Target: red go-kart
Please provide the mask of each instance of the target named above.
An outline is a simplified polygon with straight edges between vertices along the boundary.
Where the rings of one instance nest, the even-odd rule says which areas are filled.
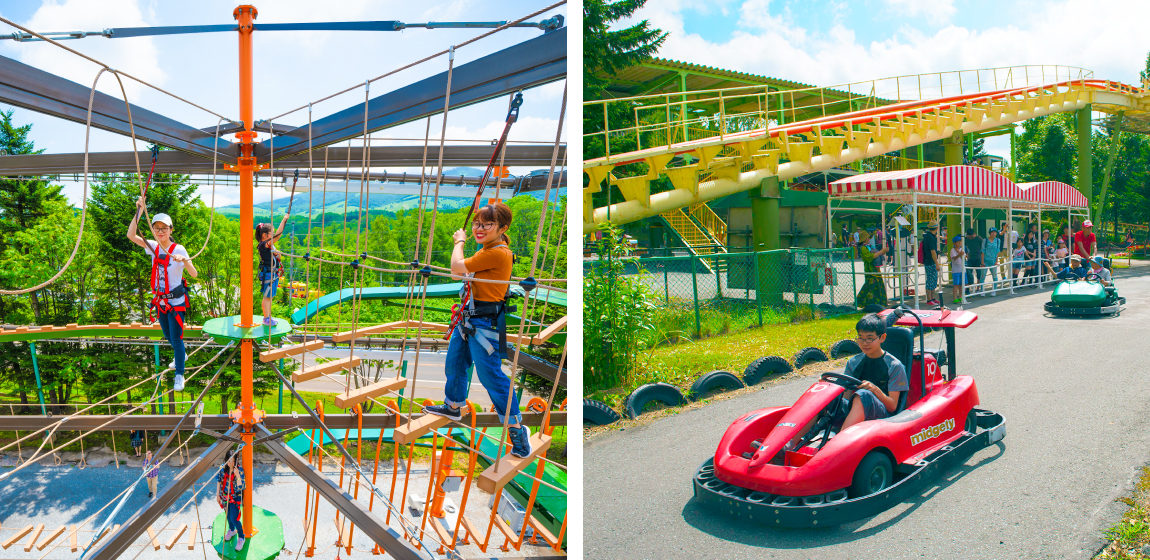
[[[973,453],[1005,437],[1005,424],[1001,415],[976,408],[980,401],[973,377],[955,375],[954,328],[968,328],[978,317],[970,311],[896,309],[883,312],[890,324],[919,326],[919,349],[915,351],[912,330],[899,326],[890,326],[882,348],[905,364],[909,364],[909,390],[901,393],[897,410],[885,419],[860,422],[836,434],[832,422],[844,392],[856,389],[860,381],[844,374],[826,372],[792,406],[765,408],[741,416],[727,429],[714,456],[702,465],[694,477],[694,498],[733,514],[776,526],[801,527],[836,525],[872,516],[902,501],[925,481],[970,457]],[[927,328],[942,328],[947,345],[946,354],[926,352],[922,332]],[[818,420],[792,451],[783,448],[814,417]],[[942,375],[939,365],[948,365],[947,375]]]

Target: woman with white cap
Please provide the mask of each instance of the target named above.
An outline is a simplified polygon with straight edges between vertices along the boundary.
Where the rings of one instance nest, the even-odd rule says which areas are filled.
[[[153,217],[151,227],[155,240],[146,240],[137,234],[137,223],[147,207],[143,196],[136,201],[138,211],[128,226],[127,239],[140,246],[152,257],[151,280],[151,291],[153,295],[150,307],[154,309],[164,336],[171,344],[174,354],[173,366],[175,370],[174,390],[179,391],[183,389],[186,351],[182,337],[186,312],[187,288],[182,276],[185,269],[194,279],[198,273],[185,247],[174,242],[171,238],[173,232],[172,219],[166,214],[158,214]]]

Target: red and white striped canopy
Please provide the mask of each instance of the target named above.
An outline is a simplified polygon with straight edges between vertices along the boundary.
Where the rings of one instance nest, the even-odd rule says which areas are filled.
[[[846,196],[867,198],[868,193],[876,199],[888,200],[894,195],[920,194],[920,203],[944,197],[974,197],[985,200],[985,206],[1005,206],[1007,201],[1016,201],[1022,206],[1035,203],[1085,207],[1085,198],[1072,187],[1063,183],[1053,182],[1035,183],[1026,188],[1016,184],[1003,175],[984,168],[971,166],[948,166],[942,167],[861,174],[834,181],[828,185],[829,196]],[[970,206],[981,206],[972,200]]]
[[[1040,182],[1017,184],[1022,191],[1022,199],[1041,203],[1062,206],[1083,207],[1087,206],[1086,196],[1070,185],[1056,181]]]

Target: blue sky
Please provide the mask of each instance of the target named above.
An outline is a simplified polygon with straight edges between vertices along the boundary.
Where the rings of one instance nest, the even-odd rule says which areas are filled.
[[[265,119],[377,76],[475,36],[485,30],[410,30],[392,33],[279,32],[255,37],[255,119]],[[235,34],[217,33],[109,40],[98,36],[65,43],[69,46],[226,116],[238,118],[236,50]],[[162,2],[158,0],[0,0],[0,15],[38,31],[87,30],[120,27],[231,23],[235,1]],[[553,3],[534,0],[434,0],[422,2],[381,2],[369,0],[341,0],[336,11],[332,3],[309,0],[279,0],[257,6],[260,22],[396,20],[408,22],[513,20]],[[21,43],[0,40],[0,54],[88,86],[99,67],[44,42]],[[511,140],[554,140],[564,85],[556,83],[524,92],[525,102]],[[489,140],[498,137],[506,111],[506,100],[496,100],[454,111],[448,117],[447,139]],[[32,141],[52,153],[82,152],[84,127],[17,108],[17,124],[33,123]],[[216,125],[217,118],[156,92],[126,81],[131,102],[198,128]],[[457,66],[541,34],[538,29],[510,29],[460,49],[455,56]],[[446,69],[446,57],[441,57],[372,84],[372,97]],[[362,88],[314,106],[315,119],[363,101]],[[92,151],[130,150],[130,140],[110,133],[92,131]],[[374,137],[423,139],[426,123],[421,121],[376,133]],[[238,202],[238,193],[223,188],[217,195],[217,206]],[[99,90],[120,97],[115,80],[107,75],[101,79]],[[307,124],[305,110],[279,120],[292,126]],[[535,20],[559,14],[567,18],[568,6],[559,6]],[[80,189],[68,184],[65,191],[75,202]],[[440,129],[441,120],[432,118],[433,134]],[[0,34],[13,31],[0,23]],[[211,189],[201,189],[205,201]]]
[[[1094,71],[1094,77],[1136,84],[1150,47],[1150,33],[1145,33],[1145,22],[1150,20],[1150,2],[1131,0],[1109,1],[1104,8],[1089,0],[859,0],[855,1],[801,0],[651,0],[635,15],[672,34],[657,56],[824,86],[907,74],[1037,64],[1078,66]],[[1009,150],[1007,137],[988,140],[990,151],[1005,154]]]

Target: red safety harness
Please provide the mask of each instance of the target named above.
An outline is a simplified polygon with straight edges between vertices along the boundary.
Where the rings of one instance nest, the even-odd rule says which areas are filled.
[[[151,275],[151,289],[153,297],[149,307],[158,313],[185,312],[189,301],[189,292],[185,281],[181,280],[181,284],[174,289],[170,285],[170,279],[166,269],[170,263],[171,255],[178,244],[172,243],[163,256],[158,255],[158,250],[153,250],[153,255]],[[181,297],[184,296],[184,303],[179,305],[168,304],[169,300]],[[184,325],[182,316],[177,313],[176,318],[183,330]],[[162,269],[163,287],[159,286],[159,277]],[[150,320],[154,323],[157,317],[150,315]],[[158,242],[156,248],[160,248]]]

